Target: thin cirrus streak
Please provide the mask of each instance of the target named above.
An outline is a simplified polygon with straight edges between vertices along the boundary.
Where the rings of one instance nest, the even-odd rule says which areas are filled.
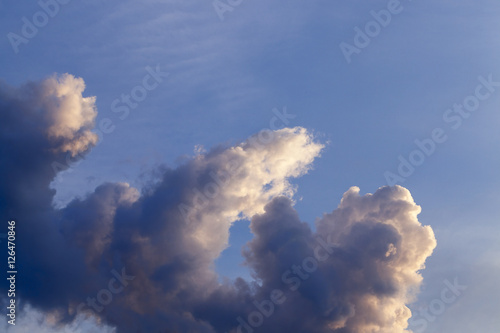
[[[272,132],[272,137],[264,142],[257,140],[258,134],[232,147],[220,146],[197,156],[175,169],[165,167],[156,183],[139,190],[124,183],[104,183],[84,198],[74,200],[61,210],[54,208],[52,202],[55,191],[49,187],[55,176],[53,164],[62,165],[58,172],[67,168],[67,155],[77,159],[88,154],[97,139],[91,131],[96,117],[95,99],[81,96],[85,86],[82,80],[67,74],[17,88],[0,86],[0,169],[0,213],[2,221],[15,218],[18,223],[18,259],[19,263],[18,296],[24,304],[51,317],[54,326],[69,325],[73,320],[91,316],[104,325],[115,327],[117,332],[357,332],[404,332],[411,314],[406,305],[414,299],[422,279],[419,273],[436,244],[432,228],[421,225],[417,218],[421,208],[414,203],[409,191],[399,186],[379,188],[374,194],[361,195],[355,186],[345,193],[339,207],[317,221],[315,232],[298,217],[292,198],[296,190],[289,180],[306,174],[324,147],[304,127],[284,128]],[[228,245],[230,226],[241,219],[250,219],[254,236],[243,252],[246,264],[252,269],[256,281],[246,281],[240,278],[232,282],[220,283],[214,268],[214,261]],[[281,301],[267,315],[257,307],[266,303],[279,290]],[[3,296],[7,287],[4,282],[1,286]]]

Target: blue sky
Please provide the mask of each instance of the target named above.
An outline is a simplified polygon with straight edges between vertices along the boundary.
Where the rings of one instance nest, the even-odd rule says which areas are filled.
[[[500,161],[500,86],[494,87],[487,98],[455,129],[443,117],[447,110],[474,94],[483,77],[500,83],[500,2],[492,0],[472,1],[400,1],[397,14],[348,62],[340,47],[342,42],[355,45],[355,27],[361,28],[374,19],[371,12],[386,9],[391,1],[316,2],[294,1],[243,1],[220,18],[211,1],[72,1],[60,6],[58,12],[26,43],[19,44],[17,53],[8,37],[11,32],[22,36],[23,16],[30,21],[41,8],[36,2],[18,2],[2,0],[0,4],[0,78],[9,85],[18,86],[29,80],[37,81],[56,73],[69,73],[85,80],[85,96],[97,96],[97,123],[106,118],[115,127],[87,157],[53,182],[57,205],[63,206],[76,196],[82,197],[104,182],[126,182],[139,189],[152,180],[151,172],[163,163],[174,168],[194,154],[195,146],[202,146],[207,150],[221,143],[233,145],[269,126],[275,110],[285,110],[294,117],[288,125],[308,128],[326,147],[307,175],[292,181],[297,187],[295,207],[301,219],[313,226],[314,221],[337,207],[344,192],[357,185],[363,195],[387,184],[386,172],[397,173],[400,155],[407,159],[417,147],[414,141],[431,138],[434,129],[441,128],[447,137],[401,184],[410,190],[415,202],[423,208],[418,220],[434,229],[438,246],[427,261],[422,291],[411,309],[423,309],[439,298],[446,282],[456,279],[468,288],[432,320],[425,320],[426,332],[497,332],[499,327],[500,219],[499,169]],[[229,247],[216,262],[217,272],[232,279],[241,276],[249,278],[249,270],[242,266],[241,247],[252,238],[246,221],[232,226]],[[167,74],[123,120],[112,108],[113,102],[142,85],[144,77],[156,68]]]

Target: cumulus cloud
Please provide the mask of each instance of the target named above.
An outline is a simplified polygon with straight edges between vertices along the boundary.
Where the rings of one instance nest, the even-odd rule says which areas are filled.
[[[229,303],[233,308],[231,315],[237,317],[239,326],[231,332],[336,332],[369,333],[373,332],[396,333],[406,332],[407,322],[412,315],[406,305],[414,300],[422,279],[418,271],[424,268],[425,259],[430,256],[436,244],[432,229],[419,223],[417,216],[421,208],[415,204],[408,190],[397,186],[380,188],[373,194],[359,196],[359,188],[353,187],[346,192],[338,208],[316,221],[316,232],[312,231],[308,224],[300,220],[291,200],[283,197],[274,198],[265,208],[265,212],[252,217],[251,227],[255,237],[247,244],[245,252],[246,262],[253,270],[257,285],[238,281],[233,288],[224,287],[212,295],[208,303],[203,305],[199,315],[230,313],[226,308]],[[217,331],[221,332],[229,328],[223,324],[230,319],[230,315],[221,320]]]
[[[206,155],[199,155],[188,165],[190,176],[201,180],[193,184],[191,193],[192,197],[187,204],[181,203],[179,207],[187,223],[195,225],[193,236],[204,248],[215,259],[227,245],[229,228],[231,223],[242,218],[250,218],[258,213],[262,213],[265,205],[270,199],[282,195],[293,196],[294,190],[288,180],[293,177],[297,177],[307,172],[315,157],[317,157],[323,147],[321,144],[315,143],[305,129],[299,128],[287,128],[273,132],[269,131],[260,133],[239,145],[225,149],[218,149]]]
[[[20,123],[42,133],[53,146],[53,152],[69,152],[73,156],[85,151],[96,143],[97,135],[91,132],[97,112],[95,105],[95,97],[83,97],[82,93],[86,87],[84,81],[69,74],[58,76],[53,76],[39,83],[31,82],[20,88],[10,88],[2,87],[2,99],[7,106],[3,107],[16,108],[17,112],[2,115],[9,117],[8,121]]]
[[[419,273],[436,244],[431,227],[422,226],[416,218],[421,209],[414,202],[408,190],[401,187],[384,187],[371,194],[360,196],[357,187],[346,192],[338,208],[316,221],[316,232],[300,220],[293,206],[294,187],[289,181],[308,172],[324,147],[304,128],[286,128],[275,131],[263,131],[232,147],[221,146],[202,152],[175,169],[164,167],[155,183],[139,190],[122,183],[104,183],[85,198],[72,200],[65,208],[55,209],[52,202],[55,192],[49,186],[56,175],[52,166],[54,162],[64,164],[68,154],[78,159],[88,152],[97,139],[91,131],[96,114],[95,99],[82,96],[85,86],[83,80],[67,74],[17,88],[0,86],[0,178],[0,218],[18,220],[18,244],[19,278],[18,297],[31,307],[53,318],[54,325],[70,325],[86,316],[107,325],[116,327],[117,332],[308,332],[404,332],[410,312],[406,305],[414,299],[422,279]],[[220,283],[213,262],[227,246],[231,225],[241,219],[250,219],[254,237],[243,250],[246,264],[252,269],[255,279]],[[269,297],[283,301],[272,303]],[[2,283],[3,296],[7,286]]]

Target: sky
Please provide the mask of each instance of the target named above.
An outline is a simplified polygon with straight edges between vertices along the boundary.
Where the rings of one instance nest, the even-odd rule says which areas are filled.
[[[0,1],[0,235],[3,275],[7,275],[7,221],[16,220],[17,300],[16,326],[1,321],[0,332],[157,332],[335,332],[346,333],[395,332],[499,332],[500,225],[500,154],[500,2],[492,0],[432,1],[427,0],[326,2],[221,0],[217,1],[97,1],[43,0],[36,2]],[[101,310],[79,304],[99,295],[114,296]],[[8,283],[0,284],[2,304],[9,304]],[[305,271],[297,273],[291,267],[299,262]],[[331,236],[334,247],[320,247]],[[320,252],[330,257],[322,262],[316,255]]]

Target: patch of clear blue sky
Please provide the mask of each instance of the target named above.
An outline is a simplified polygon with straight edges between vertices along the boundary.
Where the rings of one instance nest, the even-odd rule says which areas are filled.
[[[493,296],[500,293],[496,281],[483,277],[498,272],[499,262],[494,260],[499,251],[499,210],[500,88],[454,131],[442,118],[446,109],[473,93],[480,74],[500,81],[499,55],[500,51],[500,3],[495,0],[471,1],[402,1],[403,10],[348,64],[339,47],[340,42],[353,43],[355,26],[362,28],[372,18],[369,11],[386,9],[388,1],[326,2],[245,0],[220,22],[210,1],[73,1],[61,7],[59,13],[15,54],[6,36],[10,32],[20,33],[23,15],[30,19],[40,8],[36,2],[16,2],[0,1],[0,44],[1,78],[8,83],[16,85],[28,80],[37,80],[53,73],[70,73],[85,78],[87,95],[97,95],[98,119],[110,118],[116,127],[92,153],[56,186],[59,201],[65,202],[77,195],[83,195],[104,181],[126,181],[140,188],[143,175],[162,162],[174,167],[179,163],[179,156],[192,155],[194,146],[200,144],[208,148],[222,142],[235,143],[269,125],[273,108],[285,107],[297,116],[290,124],[315,130],[320,140],[331,142],[310,173],[298,180],[297,209],[304,220],[310,222],[337,206],[343,192],[353,185],[359,186],[362,193],[372,192],[386,183],[384,171],[397,172],[399,154],[407,157],[416,147],[413,140],[428,138],[435,127],[442,127],[450,137],[403,183],[422,207],[421,221],[434,227],[439,244],[424,273],[426,280],[419,304],[427,305],[438,296],[444,279],[458,278],[467,281],[469,288],[465,295],[429,324],[429,330],[464,332],[473,325],[475,331],[493,332],[494,316],[499,317],[498,303],[487,299],[483,316],[466,319],[483,300],[486,288]],[[142,82],[147,67],[157,65],[171,74],[122,120],[111,109],[112,102]],[[241,264],[240,248],[251,237],[246,221],[233,227],[230,247],[217,262],[217,271],[231,278],[249,275]]]

